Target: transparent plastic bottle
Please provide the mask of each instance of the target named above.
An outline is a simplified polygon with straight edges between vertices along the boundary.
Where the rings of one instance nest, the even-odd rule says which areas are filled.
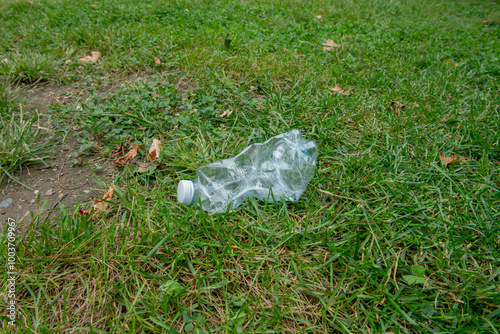
[[[314,174],[318,150],[316,143],[305,139],[298,130],[295,129],[271,138],[263,143],[252,144],[244,149],[235,157],[215,162],[198,168],[195,181],[183,180],[179,182],[177,195],[180,203],[187,204],[199,203],[204,210],[211,213],[225,212],[229,206],[235,208],[242,204],[245,199],[252,197],[262,200],[286,200],[295,201],[299,200]]]

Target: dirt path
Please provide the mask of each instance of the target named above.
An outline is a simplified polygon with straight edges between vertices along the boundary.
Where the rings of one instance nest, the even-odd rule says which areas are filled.
[[[8,178],[4,179],[0,185],[0,220],[3,228],[5,222],[10,218],[15,219],[19,222],[30,223],[33,217],[41,213],[41,217],[46,217],[50,214],[52,218],[64,207],[72,209],[80,205],[89,205],[92,200],[101,198],[104,192],[99,183],[110,183],[117,171],[111,162],[91,156],[92,165],[73,165],[74,160],[73,153],[78,150],[80,145],[75,136],[70,133],[65,139],[63,143],[56,144],[52,150],[53,158],[46,161],[47,165],[40,163],[23,167],[22,173],[18,178],[24,186]],[[88,96],[88,92],[73,86],[56,87],[52,86],[47,86],[36,89],[26,90],[21,95],[21,105],[25,112],[30,113],[37,112],[42,115],[47,115],[50,104],[76,104]],[[44,126],[50,128],[50,123]]]

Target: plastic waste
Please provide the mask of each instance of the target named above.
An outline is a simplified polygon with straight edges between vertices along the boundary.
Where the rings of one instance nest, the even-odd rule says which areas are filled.
[[[201,167],[197,170],[195,181],[183,180],[179,182],[177,194],[179,202],[190,205],[194,203],[201,204],[202,209],[211,213],[225,212],[229,206],[235,208],[241,205],[245,199],[252,197],[262,200],[285,200],[296,201],[300,199],[311,179],[315,171],[318,149],[315,142],[305,139],[299,130],[295,129],[271,138],[265,142],[253,144],[245,148],[235,157],[218,161]]]

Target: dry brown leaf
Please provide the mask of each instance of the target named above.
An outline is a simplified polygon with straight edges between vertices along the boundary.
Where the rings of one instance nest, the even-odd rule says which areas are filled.
[[[457,157],[456,155],[452,155],[448,157],[445,157],[441,154],[439,154],[439,157],[443,165],[446,166],[449,164],[456,162],[465,162],[468,160],[464,157]]]
[[[103,200],[108,200],[112,198],[114,192],[114,188],[112,185],[105,194],[104,193]]]
[[[104,195],[103,198],[98,200],[94,200],[93,204],[93,208],[85,210],[81,208],[79,210],[79,215],[83,217],[88,215],[93,214],[93,215],[92,219],[95,220],[100,217],[100,213],[106,209],[109,203],[104,201],[108,201],[112,198],[114,191],[114,189],[112,185]]]
[[[91,7],[95,8],[98,4],[99,2],[94,3],[96,4],[90,4],[90,8]]]
[[[121,155],[123,152],[123,141],[121,141],[120,144],[119,148],[114,152],[113,153],[110,158],[113,159],[117,156]]]
[[[154,167],[154,164],[152,163],[147,163],[141,162],[134,160],[131,162],[139,167],[138,168],[136,172],[141,173],[146,172],[150,170]]]
[[[80,208],[79,211],[79,215],[83,217],[84,216],[90,215],[92,213],[92,209],[89,209],[85,210],[82,208]]]
[[[25,37],[27,36],[24,34],[23,34],[12,42],[14,43],[14,44],[18,42]]]
[[[93,62],[95,62],[100,58],[101,54],[99,51],[91,51],[91,55],[90,56],[82,57],[84,58],[79,58],[80,61],[84,63]]]
[[[133,149],[130,150],[125,156],[125,160],[127,161],[136,157],[137,156],[138,150],[140,147],[140,145],[134,144],[132,145]]]
[[[114,189],[112,185],[105,194],[101,200],[94,200],[94,207],[97,213],[99,211],[104,211],[107,207],[109,203],[104,201],[108,201],[112,198],[114,191]],[[94,216],[94,219],[98,217]]]
[[[323,44],[323,51],[329,51],[339,47],[339,45],[332,40],[330,39],[326,41],[327,42]]]
[[[133,149],[132,149],[123,157],[118,158],[114,163],[115,166],[120,166],[127,165],[131,159],[135,158],[136,157],[138,152],[137,152],[141,145],[133,144]]]
[[[148,163],[153,162],[156,164],[158,163],[158,159],[161,151],[161,142],[157,139],[153,139],[153,141],[149,150],[149,153],[146,160],[147,160]]]
[[[27,1],[28,4],[33,5],[40,6],[42,5],[31,1]]]
[[[114,161],[114,165],[117,166],[122,166],[127,165],[127,162],[126,162],[124,157],[122,157],[118,158],[118,159]]]
[[[154,59],[155,64],[160,65],[161,63],[160,59],[156,57]]]
[[[344,95],[348,95],[350,94],[350,90],[349,89],[345,90],[343,90],[340,86],[336,85],[336,86],[330,89],[331,91],[336,93],[339,94]]]

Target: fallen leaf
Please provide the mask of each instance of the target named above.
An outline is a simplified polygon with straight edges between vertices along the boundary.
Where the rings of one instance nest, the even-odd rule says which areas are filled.
[[[137,172],[140,173],[146,172],[150,170],[154,167],[154,164],[152,163],[147,163],[141,162],[134,160],[131,162],[139,167],[138,168]]]
[[[100,2],[98,2],[94,4],[90,4],[90,8],[91,7],[95,8],[98,4]]]
[[[40,4],[30,1],[27,1],[28,4],[32,5],[41,6]]]
[[[103,200],[108,200],[112,198],[114,191],[114,189],[112,185],[105,194],[104,193]]]
[[[146,160],[147,160],[148,163],[153,162],[156,164],[158,163],[158,159],[161,151],[161,142],[157,139],[153,139],[153,141],[150,147],[149,152],[149,153]]]
[[[448,157],[445,157],[441,154],[439,154],[439,157],[443,165],[446,166],[449,164],[456,162],[465,162],[468,160],[464,157],[457,157],[456,155],[452,155]]]
[[[127,162],[124,157],[122,157],[118,158],[118,159],[114,161],[114,165],[117,166],[124,166],[128,164],[128,160]]]
[[[109,203],[104,201],[108,201],[112,198],[114,191],[114,189],[112,185],[105,194],[101,200],[94,200],[94,207],[97,213],[99,211],[104,211],[107,207]],[[97,218],[95,214],[94,216],[94,220]]]
[[[140,145],[134,144],[132,144],[133,149],[128,152],[125,156],[125,158],[128,162],[128,160],[136,157],[137,156],[137,152],[140,147]]]
[[[84,63],[93,62],[95,62],[100,58],[101,54],[99,51],[91,51],[91,55],[90,56],[82,57],[84,58],[79,58],[80,61]]]
[[[348,95],[350,94],[350,90],[349,89],[345,90],[344,90],[339,86],[338,85],[330,89],[331,91],[336,93],[339,94],[344,95]]]
[[[128,164],[130,160],[136,157],[138,152],[137,152],[140,147],[139,145],[135,144],[133,144],[133,149],[132,149],[123,157],[118,158],[114,163],[115,166],[123,166]]]
[[[83,216],[81,217],[89,215],[92,213],[92,209],[89,209],[85,210],[81,208],[80,207],[79,211],[80,216]]]
[[[24,34],[23,34],[12,42],[14,43],[14,44],[18,42],[25,37],[27,36]]]
[[[160,59],[156,57],[154,59],[155,64],[160,65],[161,63]]]
[[[119,148],[114,152],[113,153],[110,158],[112,159],[119,155],[121,155],[123,152],[123,141],[121,141],[120,144]]]
[[[127,163],[124,158],[125,157],[122,157],[118,158],[118,159],[114,161],[114,165],[117,166],[123,166],[127,164]]]
[[[323,44],[323,51],[329,51],[339,47],[339,45],[334,42],[334,41],[330,39],[326,41],[327,42]]]

